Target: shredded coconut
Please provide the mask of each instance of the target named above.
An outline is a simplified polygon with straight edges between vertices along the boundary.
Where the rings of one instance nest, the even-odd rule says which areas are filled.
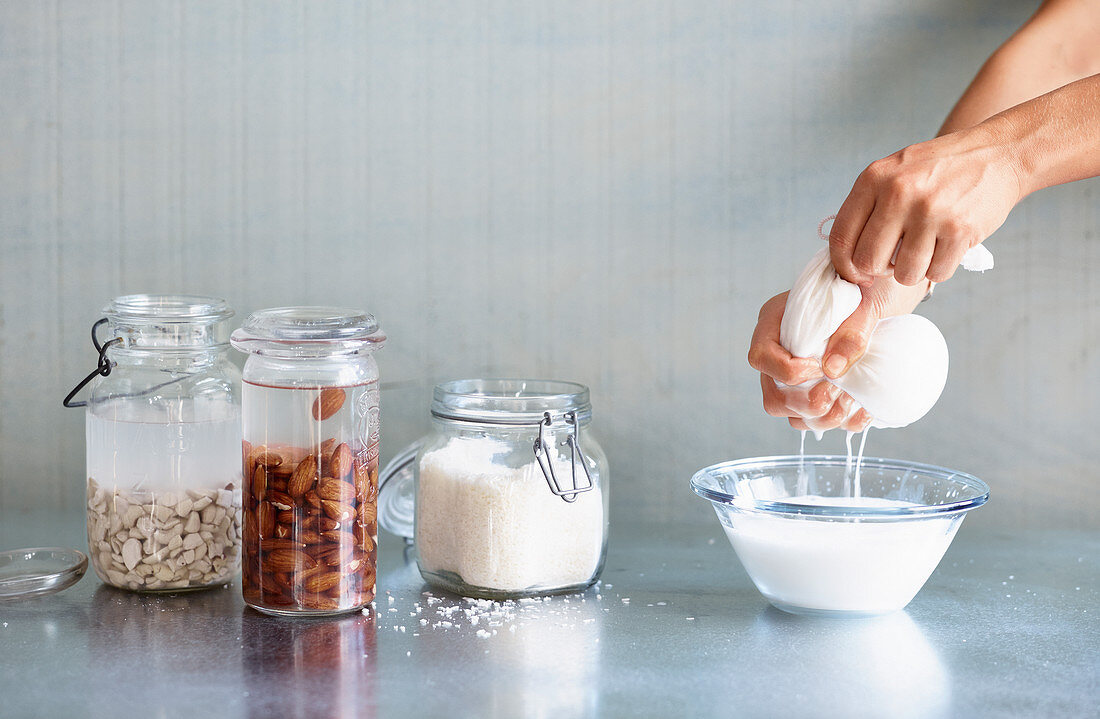
[[[599,489],[576,495],[576,501],[568,503],[550,493],[537,461],[513,469],[493,460],[508,449],[506,444],[490,438],[453,438],[442,448],[427,453],[421,458],[417,504],[417,547],[422,569],[428,572],[456,573],[467,585],[501,591],[535,591],[589,583],[599,566],[604,537],[604,509]],[[569,460],[554,463],[559,476],[569,476]]]

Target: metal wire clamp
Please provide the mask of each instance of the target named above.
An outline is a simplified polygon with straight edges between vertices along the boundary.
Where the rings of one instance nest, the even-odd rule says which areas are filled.
[[[551,455],[547,448],[543,430],[552,426],[551,412],[544,412],[543,420],[538,423],[539,431],[534,444],[534,453],[551,492],[567,503],[575,502],[578,494],[592,490],[595,486],[585,457],[579,443],[579,424],[575,412],[571,411],[563,415],[564,421],[573,428],[565,442],[570,446],[572,487],[568,489],[562,488],[555,473]],[[584,475],[582,484],[578,484],[578,474],[577,469],[578,459]]]
[[[92,341],[99,355],[96,369],[81,381],[63,400],[63,405],[67,408],[78,408],[87,406],[87,401],[73,402],[73,398],[90,382],[97,376],[108,376],[115,365],[105,356],[110,347],[123,341],[121,337],[116,337],[101,345],[97,335],[98,328],[108,322],[107,318],[102,318],[93,324],[91,332]]]

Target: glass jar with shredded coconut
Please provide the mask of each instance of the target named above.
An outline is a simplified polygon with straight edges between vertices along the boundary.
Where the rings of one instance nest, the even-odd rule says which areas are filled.
[[[587,387],[575,383],[540,380],[461,380],[438,385],[434,391],[432,410],[434,432],[426,438],[415,459],[415,542],[419,569],[429,584],[468,596],[495,598],[517,597],[580,590],[596,581],[602,569],[606,549],[609,463],[590,430],[592,411]]]

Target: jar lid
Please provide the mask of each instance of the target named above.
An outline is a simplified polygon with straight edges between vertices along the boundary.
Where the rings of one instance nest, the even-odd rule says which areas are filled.
[[[224,322],[235,314],[224,299],[195,295],[145,294],[134,294],[116,297],[102,308],[112,336],[121,338],[123,348],[169,350],[189,350],[224,345],[227,341],[228,329]]]
[[[373,315],[356,309],[329,307],[300,306],[264,309],[250,314],[243,326],[232,333],[231,342],[236,349],[251,353],[283,357],[319,357],[335,355],[347,355],[373,351],[385,343],[386,337]]]
[[[407,446],[382,469],[379,476],[378,503],[378,524],[384,529],[411,542],[414,534],[415,487],[414,482],[414,463],[418,453],[424,443],[423,438]]]
[[[585,422],[591,418],[591,406],[588,388],[581,384],[567,381],[524,379],[467,379],[441,383],[434,387],[431,414],[436,418],[479,423],[514,425],[538,424],[548,411],[554,419],[566,413],[574,413],[578,421]]]
[[[88,563],[87,556],[75,549],[50,547],[52,548],[29,548],[0,552],[0,601],[19,599],[56,593],[71,586],[81,579],[86,571]]]
[[[232,317],[234,312],[223,299],[196,295],[131,294],[113,298],[102,310],[111,320],[153,321],[164,323],[170,322],[189,323],[216,322]]]

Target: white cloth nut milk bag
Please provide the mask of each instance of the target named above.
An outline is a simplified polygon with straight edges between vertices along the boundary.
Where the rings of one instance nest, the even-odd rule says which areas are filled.
[[[946,341],[934,323],[920,315],[908,314],[881,319],[875,326],[865,354],[841,377],[831,382],[846,392],[872,416],[871,426],[878,428],[903,427],[923,417],[937,401],[946,383],[949,359]],[[795,356],[821,359],[826,349],[828,339],[859,306],[862,295],[859,287],[842,279],[831,265],[828,247],[817,252],[803,270],[789,293],[780,330],[780,344]],[[969,270],[983,271],[993,266],[992,254],[980,244],[966,253],[961,266]]]

